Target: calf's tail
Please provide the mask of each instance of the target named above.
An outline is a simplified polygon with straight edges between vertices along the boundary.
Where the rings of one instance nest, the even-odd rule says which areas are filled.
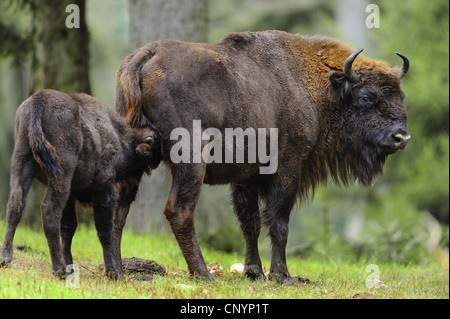
[[[63,172],[60,159],[55,148],[47,139],[42,128],[42,119],[45,106],[45,101],[37,97],[32,102],[31,121],[28,134],[30,146],[34,158],[46,173],[50,183],[51,183],[56,191],[61,191],[63,180]]]

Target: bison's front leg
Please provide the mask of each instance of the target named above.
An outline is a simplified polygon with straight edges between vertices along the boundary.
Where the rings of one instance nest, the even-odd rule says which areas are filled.
[[[113,216],[115,204],[116,190],[114,183],[110,182],[111,183],[103,184],[98,186],[93,200],[94,214],[94,221],[98,236],[103,249],[103,254],[105,266],[105,274],[112,279],[119,279],[119,272],[113,249]]]
[[[231,187],[233,203],[235,212],[240,224],[241,229],[244,235],[246,246],[244,274],[252,279],[264,279],[265,277],[263,271],[258,249],[258,238],[260,234],[261,222],[258,204],[258,189],[255,185],[249,184],[232,184]]]
[[[295,202],[298,185],[298,179],[294,176],[286,176],[283,171],[285,167],[280,167],[278,172],[273,176],[267,193],[265,197],[266,207],[263,213],[263,223],[267,226],[271,240],[272,246],[272,254],[271,265],[269,274],[269,278],[278,282],[283,282],[291,279],[287,266],[285,253],[288,236],[288,227],[290,212]]]
[[[197,241],[194,226],[194,210],[199,198],[204,176],[204,164],[187,164],[172,167],[172,178],[173,176],[172,186],[169,197],[167,201],[164,213],[169,223],[187,263],[190,274],[197,279],[214,280],[207,268]]]

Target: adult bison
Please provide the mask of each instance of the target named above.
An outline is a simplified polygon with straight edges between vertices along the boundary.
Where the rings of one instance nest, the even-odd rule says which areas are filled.
[[[405,147],[410,137],[406,128],[407,114],[403,103],[404,95],[400,88],[400,81],[410,65],[406,57],[398,53],[403,60],[402,68],[390,68],[386,63],[365,58],[340,41],[325,37],[306,37],[278,31],[230,33],[219,44],[197,44],[166,40],[147,44],[128,56],[117,72],[116,110],[134,127],[143,127],[152,122],[162,134],[164,150],[164,161],[171,171],[173,182],[164,212],[186,260],[191,275],[203,279],[212,279],[205,265],[194,231],[194,212],[203,183],[214,184],[230,184],[234,208],[246,241],[245,274],[252,278],[264,278],[257,245],[261,224],[268,228],[272,246],[272,257],[269,278],[282,282],[291,278],[286,265],[285,247],[287,242],[289,214],[297,198],[303,199],[317,184],[325,183],[329,174],[337,182],[345,185],[354,180],[369,186],[374,177],[382,173],[382,168],[387,156]],[[170,149],[180,141],[170,134],[180,128],[187,130],[191,136],[196,134],[194,127],[199,123],[202,129],[215,128],[224,133],[227,128],[278,128],[278,167],[272,174],[260,174],[261,161],[240,163],[195,161],[196,140],[191,139],[190,162],[170,160]],[[260,198],[265,205],[263,209],[259,208]],[[202,140],[203,147],[208,140]]]
[[[21,104],[16,113],[15,145],[11,163],[11,193],[8,201],[6,215],[7,226],[3,244],[0,250],[0,267],[10,263],[12,259],[13,249],[12,244],[16,228],[21,218],[29,188],[34,177],[48,185],[45,197],[41,205],[43,226],[50,252],[53,273],[58,276],[66,276],[66,265],[72,264],[71,243],[77,224],[77,218],[75,212],[75,199],[84,204],[92,204],[94,211],[94,221],[103,250],[106,275],[115,278],[122,277],[120,258],[120,241],[123,227],[128,209],[136,194],[139,181],[143,173],[157,166],[161,160],[161,144],[158,131],[150,128],[134,129],[128,126],[124,119],[111,110],[99,100],[86,94],[67,94],[52,90],[44,90],[35,93]],[[113,212],[115,208],[116,212],[113,232]]]

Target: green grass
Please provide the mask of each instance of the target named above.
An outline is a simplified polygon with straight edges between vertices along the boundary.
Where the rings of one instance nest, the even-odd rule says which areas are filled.
[[[47,245],[44,234],[25,227],[18,227],[14,243],[25,245],[30,248],[26,251],[15,250],[13,260],[10,267],[0,269],[0,299],[13,298],[84,298],[89,299],[108,298],[232,298],[360,298],[449,298],[449,274],[431,260],[418,265],[378,264],[382,285],[378,288],[367,288],[365,279],[371,274],[366,271],[367,264],[361,262],[348,264],[344,263],[322,262],[311,260],[303,260],[295,256],[288,256],[288,263],[291,274],[309,278],[313,283],[284,286],[267,280],[253,282],[238,274],[229,273],[230,266],[235,263],[244,263],[244,257],[237,254],[227,254],[202,247],[204,257],[207,263],[219,263],[224,269],[223,275],[217,277],[214,282],[200,282],[189,279],[185,262],[173,236],[136,234],[129,230],[124,233],[123,244],[123,257],[137,257],[154,260],[166,267],[167,276],[154,276],[153,280],[148,282],[131,280],[124,282],[115,282],[104,277],[98,265],[102,263],[101,248],[93,227],[80,226],[74,238],[73,249],[74,263],[80,266],[79,288],[69,288],[65,281],[57,279],[52,275]],[[2,241],[5,227],[4,221],[0,221],[0,238]],[[263,265],[267,270],[271,263],[263,258]]]

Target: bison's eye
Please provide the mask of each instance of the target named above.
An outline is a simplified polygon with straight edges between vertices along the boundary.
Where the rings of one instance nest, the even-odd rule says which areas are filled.
[[[372,107],[372,106],[376,105],[378,98],[377,99],[377,94],[373,92],[366,92],[362,94],[361,95],[359,101],[360,101],[360,105],[363,107]]]
[[[147,137],[146,137],[144,141],[147,143],[149,143],[149,144],[153,142],[153,137],[149,136]]]

